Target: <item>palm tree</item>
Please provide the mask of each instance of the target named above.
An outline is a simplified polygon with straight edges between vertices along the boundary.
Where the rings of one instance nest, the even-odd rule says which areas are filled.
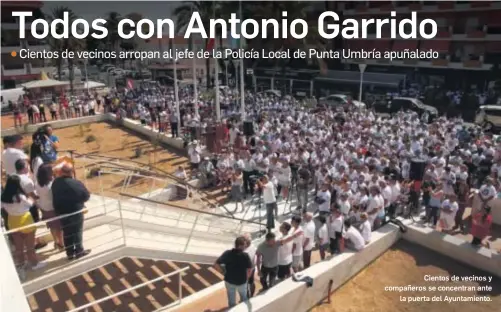
[[[194,11],[199,13],[204,27],[206,31],[209,29],[209,20],[215,16],[219,16],[218,13],[220,10],[220,6],[214,1],[184,1],[183,4],[175,9],[174,14],[177,18],[176,24],[176,29],[181,30],[185,28],[188,24]],[[207,85],[209,85],[210,79],[210,58],[206,58],[206,77]],[[205,46],[207,46],[210,40],[209,38],[205,40]]]
[[[118,25],[120,21],[122,18],[119,13],[115,12],[109,12],[107,17],[106,20],[106,24],[108,32],[107,41],[110,47],[110,50],[113,51],[118,52],[118,49],[121,39],[118,33]],[[115,57],[114,62],[118,61]]]
[[[85,44],[83,41],[74,37],[70,34],[68,38],[60,39],[56,39],[49,35],[49,45],[53,51],[57,51],[61,55],[63,51],[67,50],[73,52],[77,51],[82,49]],[[62,7],[57,7],[52,10],[51,15],[47,17],[51,21],[58,19],[63,19],[65,12],[68,12],[68,16],[69,24],[71,25],[73,21],[77,19],[78,17],[72,10],[67,7],[60,6]],[[74,58],[68,58],[67,60],[69,71],[70,91],[73,92],[74,68]],[[62,73],[62,57],[60,57],[55,60],[58,73],[59,79],[61,79]],[[56,30],[58,33],[62,33],[62,25],[58,23]]]

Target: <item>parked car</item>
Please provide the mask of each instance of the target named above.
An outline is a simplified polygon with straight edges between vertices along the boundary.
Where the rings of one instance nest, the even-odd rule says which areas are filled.
[[[475,117],[475,123],[480,126],[485,130],[490,130],[492,131],[497,129],[501,129],[501,105],[483,105],[477,110]]]
[[[393,114],[401,110],[408,110],[416,112],[421,116],[423,113],[427,112],[431,120],[439,116],[438,110],[434,107],[425,104],[416,98],[396,97],[391,100],[384,102],[377,102],[374,107],[376,112]]]
[[[342,94],[335,94],[324,97],[321,97],[318,102],[319,106],[324,106],[332,108],[336,108],[342,106],[349,105],[353,105],[358,108],[364,108],[366,107],[365,103],[355,100],[353,100],[351,96]]]

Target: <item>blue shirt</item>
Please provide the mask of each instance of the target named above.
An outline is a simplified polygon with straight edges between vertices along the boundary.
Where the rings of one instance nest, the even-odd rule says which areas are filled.
[[[51,135],[47,141],[43,144],[42,155],[41,155],[44,162],[44,163],[51,162],[55,161],[57,158],[57,152],[52,145],[52,142],[59,142],[58,137],[54,135]]]

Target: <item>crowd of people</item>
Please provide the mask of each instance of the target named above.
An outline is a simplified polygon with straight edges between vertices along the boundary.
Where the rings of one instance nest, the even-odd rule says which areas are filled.
[[[51,96],[47,96],[43,99],[38,99],[37,96],[29,94],[19,97],[17,102],[9,101],[8,106],[13,113],[14,123],[14,127],[22,127],[26,116],[29,124],[35,124],[49,121],[49,116],[51,121],[95,115],[103,107],[103,98],[97,93],[92,94],[86,92],[76,96],[67,96],[63,93],[59,97],[55,95]]]
[[[403,207],[408,207],[415,216],[424,211],[422,222],[436,230],[452,234],[469,232],[472,236],[471,245],[489,247],[488,237],[492,223],[490,202],[501,194],[501,139],[457,118],[440,117],[430,123],[423,122],[416,112],[401,111],[391,116],[381,116],[369,110],[344,107],[334,110],[327,109],[307,110],[282,99],[257,97],[258,113],[254,123],[254,134],[245,136],[236,122],[228,121],[228,129],[236,134],[227,136],[228,151],[218,155],[212,165],[206,156],[205,162],[215,176],[224,171],[220,183],[231,185],[230,200],[238,187],[244,199],[260,192],[266,211],[268,233],[264,242],[250,252],[249,257],[243,256],[249,245],[244,238],[237,238],[234,249],[223,254],[216,264],[233,267],[226,274],[233,274],[235,265],[250,275],[255,267],[264,290],[275,283],[310,265],[311,250],[316,244],[323,260],[329,251],[333,256],[347,248],[358,251],[371,242],[371,233],[401,213]],[[281,201],[289,201],[291,194],[298,199],[297,212],[290,222],[283,222],[276,231],[277,204]],[[254,294],[250,290],[245,293],[241,290],[253,283],[253,279],[245,279],[242,272],[239,285],[231,276],[226,279],[229,305],[235,304],[235,289],[243,300]],[[470,206],[477,189],[481,205],[466,219],[465,209]],[[192,167],[203,167],[204,159],[199,166],[192,161]]]
[[[242,212],[248,209],[246,199],[259,197],[266,209],[266,226],[268,230],[264,242],[255,247],[248,236],[236,238],[235,248],[224,253],[217,261],[217,267],[224,267],[229,306],[236,305],[236,292],[244,300],[255,293],[254,274],[258,276],[265,291],[276,283],[310,266],[313,247],[318,246],[321,259],[343,252],[346,247],[359,251],[372,241],[372,232],[399,214],[399,207],[408,206],[415,214],[424,209],[423,222],[438,230],[450,233],[469,231],[473,237],[472,244],[489,246],[487,240],[492,222],[490,202],[501,192],[501,140],[458,118],[439,117],[428,124],[413,111],[401,111],[391,116],[381,116],[370,110],[347,105],[336,109],[326,108],[309,109],[292,97],[279,97],[272,94],[246,92],[245,97],[247,115],[245,120],[238,119],[239,101],[238,93],[222,93],[221,104],[224,129],[221,145],[225,148],[209,154],[198,140],[193,141],[187,148],[193,174],[200,177],[204,186],[218,186],[229,189],[228,199],[241,205]],[[2,217],[10,229],[23,228],[11,235],[18,251],[29,245],[28,261],[36,269],[34,229],[25,227],[37,221],[39,209],[44,219],[70,213],[72,217],[48,223],[54,237],[55,247],[66,250],[69,259],[77,258],[88,253],[83,249],[81,233],[83,203],[90,197],[85,187],[71,177],[71,167],[66,165],[60,170],[61,176],[55,179],[51,171],[57,156],[57,140],[46,127],[33,142],[30,158],[21,151],[20,136],[4,137],[3,165],[7,178],[2,195]],[[102,104],[105,111],[115,112],[119,118],[133,118],[161,133],[170,128],[173,138],[179,136],[178,127],[203,127],[215,120],[214,98],[201,95],[195,100],[191,88],[180,88],[180,115],[176,111],[174,94],[170,88],[151,87],[121,92],[112,89],[106,96],[88,99],[98,106]],[[297,211],[290,221],[283,222],[275,229],[279,202],[292,202],[293,198],[297,200]],[[472,195],[471,189],[477,189],[482,204],[465,223],[464,216]],[[425,163],[417,178],[415,163]],[[178,168],[176,176],[187,178],[183,168]],[[24,266],[24,256],[17,254],[17,263]]]
[[[55,251],[65,252],[69,260],[80,258],[88,254],[90,250],[85,250],[82,245],[83,215],[84,203],[89,199],[90,195],[84,184],[74,178],[74,173],[71,162],[58,161],[65,158],[58,157],[59,139],[53,133],[50,125],[45,125],[33,133],[29,156],[23,151],[24,145],[22,135],[10,135],[3,138],[2,168],[5,179],[2,185],[1,204],[2,223],[8,233],[9,240],[12,244],[15,265],[21,273],[26,269],[36,270],[44,267],[46,263],[39,260],[35,251],[48,245],[41,237],[36,237],[37,223],[44,220],[52,236]]]

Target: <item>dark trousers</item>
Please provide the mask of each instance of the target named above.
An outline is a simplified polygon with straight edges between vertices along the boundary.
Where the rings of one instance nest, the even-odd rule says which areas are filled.
[[[340,246],[339,246],[341,238],[342,238],[342,233],[340,232],[335,232],[335,238],[330,237],[330,250],[331,254],[333,254],[339,252],[340,252]]]
[[[310,267],[311,263],[311,256],[312,250],[303,250],[303,261],[304,269]]]
[[[171,129],[172,137],[178,137],[178,123],[176,122],[171,122]]]
[[[262,266],[261,267],[261,272],[260,281],[264,290],[266,290],[274,286],[276,279],[278,271],[278,265],[277,267],[269,268]]]
[[[439,213],[439,207],[429,207],[427,210],[427,221],[432,223],[435,227],[438,221]]]
[[[255,273],[255,269],[253,269],[250,278],[248,280],[248,298],[250,298],[254,296],[255,290],[255,279],[254,277]]]
[[[83,214],[79,213],[79,214],[69,216],[61,219],[61,224],[63,231],[64,244],[65,246],[67,256],[70,257],[76,256],[84,251],[82,241],[83,220],[84,220]]]
[[[57,118],[57,112],[55,111],[51,111],[51,118],[52,120],[56,120]]]
[[[251,194],[251,197],[254,193],[254,185],[250,179],[250,175],[251,177],[254,173],[254,171],[243,171],[243,185],[245,194]]]
[[[46,114],[45,113],[45,109],[40,109],[40,122],[47,122]]]
[[[453,228],[453,230],[457,229],[464,230],[465,227],[463,219],[463,216],[466,206],[465,204],[461,204],[460,203],[459,208],[455,216],[455,224]]]
[[[277,208],[277,204],[276,202],[274,203],[266,204],[266,215],[267,221],[266,226],[268,230],[276,228],[275,227],[275,223],[274,225],[275,219],[275,215]]]

